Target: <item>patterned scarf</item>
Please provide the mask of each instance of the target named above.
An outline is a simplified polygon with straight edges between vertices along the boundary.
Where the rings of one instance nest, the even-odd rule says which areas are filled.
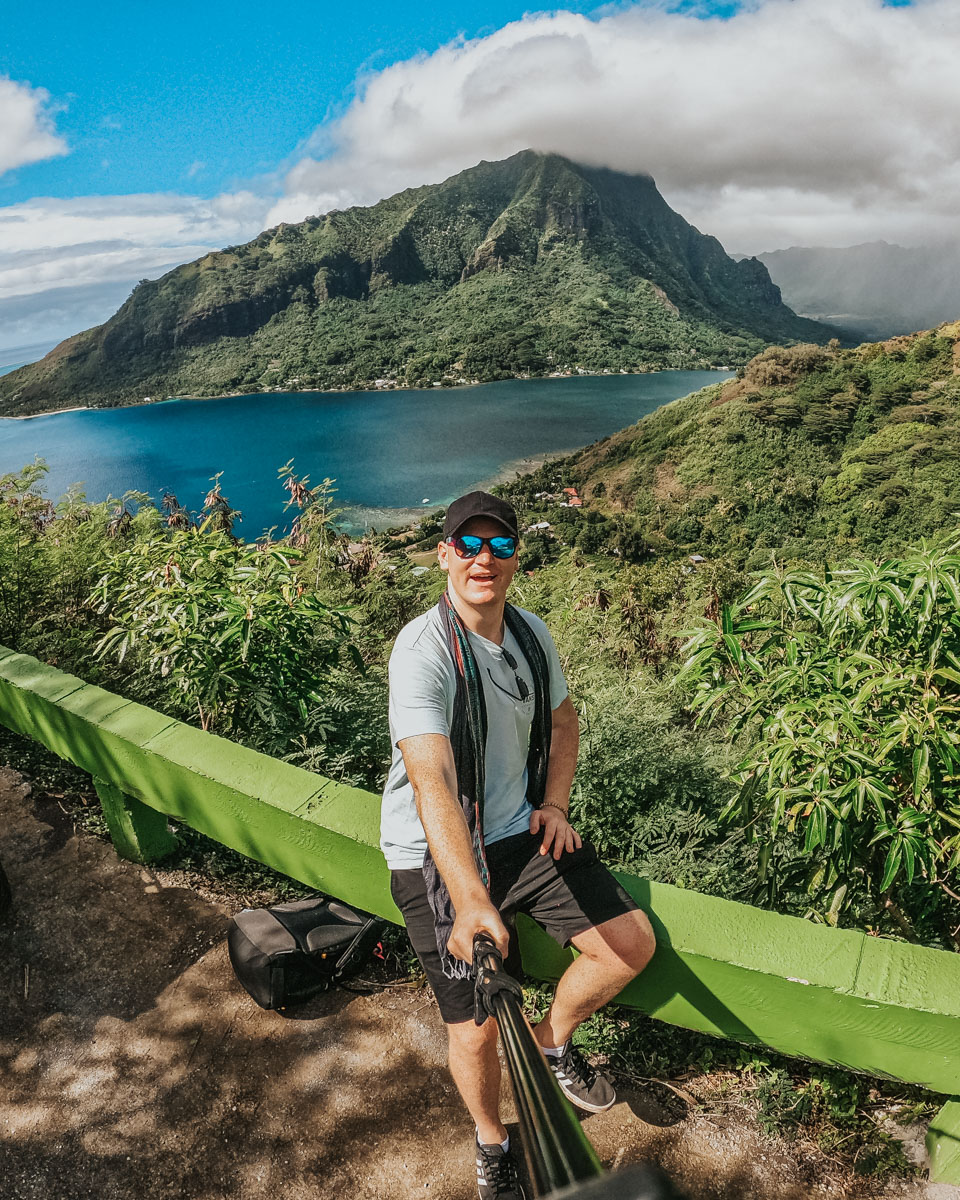
[[[437,605],[454,667],[456,684],[451,735],[459,797],[471,836],[476,867],[484,886],[489,889],[489,876],[483,836],[487,718],[482,684],[467,632],[446,592]],[[543,804],[551,739],[548,666],[546,656],[536,635],[517,610],[509,604],[505,607],[505,622],[520,647],[533,675],[534,712],[527,761],[527,798],[535,809]],[[450,978],[470,978],[473,966],[451,955],[446,947],[456,918],[449,892],[428,848],[423,867],[428,900],[434,916],[437,941],[445,975]]]

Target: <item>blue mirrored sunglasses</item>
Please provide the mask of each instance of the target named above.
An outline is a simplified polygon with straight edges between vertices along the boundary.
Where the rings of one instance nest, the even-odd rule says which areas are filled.
[[[454,535],[447,538],[446,542],[453,547],[458,557],[468,559],[476,557],[480,552],[484,544],[488,545],[494,557],[500,559],[506,559],[512,557],[516,552],[518,539],[511,536],[496,536],[489,538],[483,538],[473,535]]]

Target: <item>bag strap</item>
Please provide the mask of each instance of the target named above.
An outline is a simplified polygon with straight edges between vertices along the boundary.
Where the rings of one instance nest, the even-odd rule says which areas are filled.
[[[357,932],[337,959],[332,972],[320,966],[316,960],[324,953],[308,949],[293,935],[305,961],[316,974],[328,982],[337,980],[348,965],[351,958],[355,953],[359,944],[372,928],[381,924],[380,919],[375,917],[368,917],[366,921],[359,927]]]

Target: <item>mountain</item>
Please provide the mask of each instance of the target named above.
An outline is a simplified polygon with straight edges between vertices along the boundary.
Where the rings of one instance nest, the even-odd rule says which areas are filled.
[[[796,247],[757,255],[781,290],[786,303],[796,311],[832,323],[857,336],[870,339],[883,338],[929,328],[960,317],[960,245],[907,248],[879,241],[846,248]]]
[[[743,363],[770,340],[826,340],[834,332],[791,313],[759,261],[729,259],[716,239],[700,233],[666,205],[651,178],[580,166],[560,157],[525,151],[500,162],[482,163],[441,183],[405,191],[368,208],[351,208],[268,230],[246,245],[229,247],[139,285],[110,321],[62,343],[41,361],[0,378],[0,412],[26,412],[81,404],[109,406],[169,396],[304,387],[355,387],[381,380],[413,385],[491,379],[564,370],[629,370]]]
[[[895,554],[922,538],[957,526],[960,509],[960,321],[930,331],[848,349],[812,345],[766,349],[732,379],[666,405],[637,424],[511,485],[529,524],[545,518],[584,550],[615,547],[627,558],[699,556],[745,569],[762,569],[776,560],[836,561],[852,554]],[[546,512],[537,496],[575,485],[585,501],[582,511],[556,508]]]

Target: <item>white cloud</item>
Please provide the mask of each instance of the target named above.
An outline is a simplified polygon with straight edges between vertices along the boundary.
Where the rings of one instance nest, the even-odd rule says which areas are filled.
[[[727,20],[700,20],[659,5],[634,6],[593,20],[567,12],[528,16],[478,40],[455,43],[369,76],[347,113],[315,137],[329,151],[324,159],[304,158],[287,175],[285,196],[272,208],[267,221],[296,220],[331,207],[371,202],[400,188],[438,180],[483,158],[497,159],[527,146],[626,171],[651,173],[677,211],[733,249],[752,252],[792,243],[847,243],[877,237],[913,242],[956,237],[960,195],[960,71],[960,6],[953,0],[917,0],[909,7],[886,6],[879,0],[758,0]]]
[[[25,339],[23,327],[10,324],[13,306],[1,307],[0,345],[9,346],[25,340],[39,341],[77,331],[83,324],[63,330],[66,312],[82,313],[87,324],[106,319],[115,309],[118,290],[127,292],[140,277],[155,277],[178,263],[188,261],[227,244],[245,242],[262,230],[269,201],[250,192],[238,192],[207,199],[171,194],[84,197],[73,199],[42,198],[0,209],[0,303],[19,297],[28,298],[50,291],[50,311],[45,315],[42,305],[30,304],[34,317],[31,336]],[[63,297],[83,299],[79,306],[72,300],[65,306]]]
[[[498,159],[527,147],[564,154],[589,164],[652,174],[672,207],[733,251],[748,253],[798,244],[846,245],[878,238],[910,244],[957,240],[960,199],[960,5],[954,0],[916,0],[908,7],[885,6],[881,0],[751,0],[730,20],[701,19],[671,10],[671,0],[652,0],[589,18],[568,12],[530,15],[480,39],[461,41],[366,75],[346,112],[317,129],[280,189],[275,176],[261,179],[262,196],[245,190],[208,199],[175,194],[37,200],[0,209],[0,344],[9,344],[16,298],[23,297],[36,321],[35,340],[59,335],[70,320],[106,320],[121,288],[225,244],[247,240],[266,227],[353,204],[367,204],[407,187],[438,181],[482,159]],[[0,78],[0,170],[67,151],[49,123],[47,92]],[[49,290],[51,307],[47,320],[40,299]]]
[[[46,90],[15,81],[5,76],[0,76],[0,175],[15,168],[68,153],[68,148],[64,140],[55,133],[48,111],[50,96]]]

